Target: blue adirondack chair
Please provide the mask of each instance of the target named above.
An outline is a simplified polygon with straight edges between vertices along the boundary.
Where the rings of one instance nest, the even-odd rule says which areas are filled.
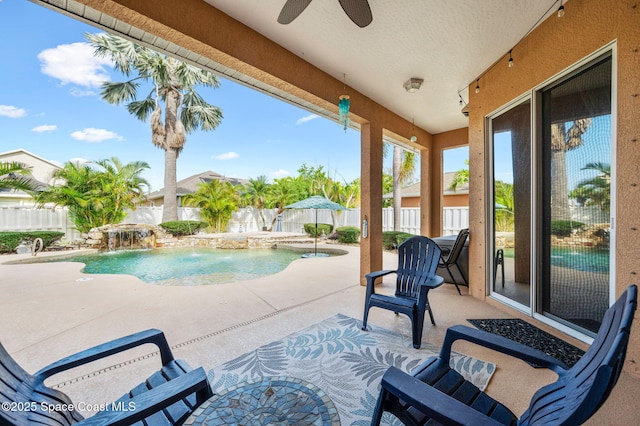
[[[420,349],[421,343],[425,311],[429,313],[432,324],[435,325],[433,314],[428,299],[428,291],[443,284],[443,278],[435,274],[442,249],[432,240],[423,236],[414,236],[403,242],[398,248],[398,266],[396,270],[383,270],[365,274],[367,286],[363,322],[362,330],[366,330],[369,308],[378,307],[407,315],[411,319],[413,346]],[[375,293],[375,280],[391,273],[396,273],[396,288],[394,296]]]
[[[500,336],[464,326],[454,326],[448,329],[439,356],[430,358],[410,375],[391,366],[382,378],[382,387],[371,425],[379,425],[384,410],[390,412],[407,425],[441,424],[446,425],[468,425],[569,426],[580,425],[592,416],[606,400],[618,379],[623,367],[632,322],[637,303],[637,286],[632,284],[618,300],[606,313],[598,333],[590,348],[576,364],[570,369],[561,362],[541,352]],[[519,419],[506,407],[463,379],[461,375],[449,367],[449,358],[452,344],[459,338],[518,358],[537,366],[551,369],[559,375],[557,381],[541,388],[533,396],[529,407]]]
[[[206,374],[201,367],[193,371],[184,361],[174,359],[163,333],[158,330],[151,329],[112,341],[86,350],[53,363],[32,375],[23,370],[0,344],[0,395],[3,408],[0,412],[0,425],[24,426],[37,424],[62,426],[75,424],[82,425],[165,425],[182,424],[196,408],[212,395]],[[74,408],[76,407],[67,395],[44,385],[44,380],[57,373],[148,343],[157,345],[163,367],[138,386],[113,403],[105,405],[104,409],[86,419]]]

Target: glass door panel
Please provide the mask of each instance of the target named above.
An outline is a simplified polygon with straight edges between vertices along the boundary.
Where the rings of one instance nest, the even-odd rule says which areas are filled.
[[[611,56],[609,56],[581,70],[542,92],[541,203],[539,252],[540,256],[537,293],[539,298],[537,311],[592,336],[596,332],[608,307],[610,282],[609,259],[611,160]]]
[[[491,122],[493,150],[493,199],[494,236],[493,265],[494,279],[492,285],[492,291],[525,306],[530,307],[530,271],[531,178],[531,102],[528,100],[493,118]]]

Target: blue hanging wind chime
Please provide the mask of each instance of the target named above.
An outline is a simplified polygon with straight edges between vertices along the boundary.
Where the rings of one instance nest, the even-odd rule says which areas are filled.
[[[350,123],[349,112],[350,104],[349,95],[341,95],[339,98],[339,124],[343,127],[345,133]]]

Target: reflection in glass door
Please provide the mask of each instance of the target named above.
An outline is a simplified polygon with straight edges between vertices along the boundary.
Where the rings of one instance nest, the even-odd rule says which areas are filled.
[[[531,182],[531,102],[527,100],[493,118],[491,122],[493,150],[494,239],[493,262],[494,281],[492,291],[525,306],[530,306],[530,264]]]
[[[540,175],[542,179],[539,252],[541,260],[538,278],[538,312],[591,335],[597,331],[609,302],[610,214],[611,160],[611,57],[607,56],[582,69],[554,85],[542,91],[542,134]]]

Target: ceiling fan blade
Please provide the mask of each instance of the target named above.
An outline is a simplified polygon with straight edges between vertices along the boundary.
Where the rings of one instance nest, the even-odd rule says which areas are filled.
[[[277,19],[278,23],[283,24],[289,24],[301,14],[309,4],[310,4],[311,0],[287,0],[282,9]]]
[[[339,0],[340,4],[344,11],[351,20],[362,29],[371,23],[373,18],[371,10],[369,5],[368,0]]]

